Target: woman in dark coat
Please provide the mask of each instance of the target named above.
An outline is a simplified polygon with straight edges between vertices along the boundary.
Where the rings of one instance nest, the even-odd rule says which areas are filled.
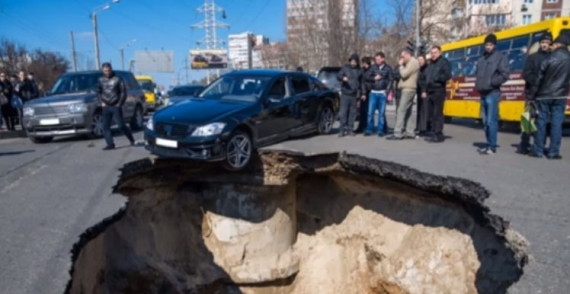
[[[14,90],[12,84],[6,78],[4,73],[0,73],[0,80],[3,95],[9,100],[9,103],[1,106],[2,117],[5,122],[7,130],[14,131],[15,129],[15,124],[18,113],[16,109],[11,106],[12,99],[14,96]]]

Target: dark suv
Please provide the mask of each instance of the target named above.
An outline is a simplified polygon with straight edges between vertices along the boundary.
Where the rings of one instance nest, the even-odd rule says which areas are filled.
[[[338,96],[314,77],[304,73],[266,70],[243,70],[224,75],[212,83],[195,98],[190,98],[159,110],[147,123],[145,134],[146,147],[154,154],[165,157],[184,158],[209,161],[222,161],[228,170],[240,170],[247,166],[251,159],[252,153],[256,148],[272,144],[291,137],[312,133],[330,134],[334,121]]]
[[[98,86],[98,80],[103,74],[98,71],[87,71],[83,72],[66,73],[59,78],[47,97],[29,101],[24,105],[23,114],[23,121],[29,138],[35,143],[48,143],[56,136],[89,135],[93,137],[103,137],[103,124],[100,103],[96,93]],[[144,94],[131,72],[121,71],[114,71],[118,76],[122,78],[126,85],[128,98],[123,107],[123,112],[125,119],[133,129],[142,129],[145,110],[144,105]]]

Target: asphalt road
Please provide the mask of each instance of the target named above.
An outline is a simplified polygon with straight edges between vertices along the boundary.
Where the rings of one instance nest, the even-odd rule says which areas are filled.
[[[63,139],[44,145],[34,145],[26,139],[7,139],[0,142],[0,293],[62,293],[67,281],[70,262],[68,252],[80,233],[103,218],[117,211],[124,203],[123,197],[110,193],[119,173],[118,169],[125,163],[148,155],[143,147],[127,147],[126,139],[117,136],[118,150],[103,152],[104,140]],[[446,133],[451,137],[443,144],[431,145],[420,140],[389,141],[375,137],[352,137],[340,139],[333,135],[293,140],[270,147],[277,149],[289,149],[310,153],[345,150],[349,152],[401,163],[430,173],[467,178],[481,183],[491,191],[492,195],[488,202],[493,212],[511,221],[514,228],[530,240],[533,259],[522,279],[509,290],[510,294],[527,293],[567,293],[570,286],[570,225],[570,137],[564,137],[562,150],[563,160],[553,161],[524,157],[513,153],[519,136],[514,133],[504,132],[499,135],[500,148],[498,154],[484,157],[476,152],[476,145],[484,139],[483,132],[469,123],[446,125]]]

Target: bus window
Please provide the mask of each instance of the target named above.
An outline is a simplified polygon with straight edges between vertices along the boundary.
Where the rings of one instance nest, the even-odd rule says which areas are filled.
[[[507,51],[510,49],[511,39],[506,39],[508,40],[500,40],[497,44],[496,48],[497,50],[502,52]]]
[[[514,49],[508,54],[509,67],[511,71],[522,71],[524,67],[526,61],[527,53],[526,55],[526,50],[520,49]]]
[[[450,60],[451,68],[451,72],[453,77],[457,77],[462,75],[462,61],[460,60],[452,60],[451,62]]]
[[[524,48],[526,52],[526,48],[529,44],[529,35],[525,35],[527,36],[518,37],[514,39],[513,40],[512,44],[511,49],[522,49]]]
[[[460,59],[464,58],[464,49],[462,48],[463,49],[459,49],[452,51],[452,55],[450,59]]]
[[[478,56],[482,53],[479,52],[482,52],[481,47],[480,45],[476,46],[473,46],[466,49],[466,55],[469,57],[474,56]]]
[[[444,53],[444,57],[449,60],[451,60],[462,59],[464,56],[464,50],[463,48],[461,49],[454,50],[452,51],[448,51]]]
[[[463,75],[466,76],[472,76],[476,74],[477,64],[479,57],[473,56],[475,57],[468,57],[463,66]]]

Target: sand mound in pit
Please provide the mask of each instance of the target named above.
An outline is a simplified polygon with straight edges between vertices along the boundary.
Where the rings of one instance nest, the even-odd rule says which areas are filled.
[[[460,179],[433,176],[399,165],[346,154],[307,156],[276,152],[265,152],[260,155],[260,160],[251,170],[241,173],[225,173],[214,166],[163,160],[134,162],[126,166],[115,190],[129,198],[126,209],[83,234],[73,251],[73,267],[67,293],[379,293],[383,294],[466,293],[506,293],[506,289],[520,278],[527,260],[526,241],[501,218],[491,214],[483,202],[489,193],[478,184]]]

